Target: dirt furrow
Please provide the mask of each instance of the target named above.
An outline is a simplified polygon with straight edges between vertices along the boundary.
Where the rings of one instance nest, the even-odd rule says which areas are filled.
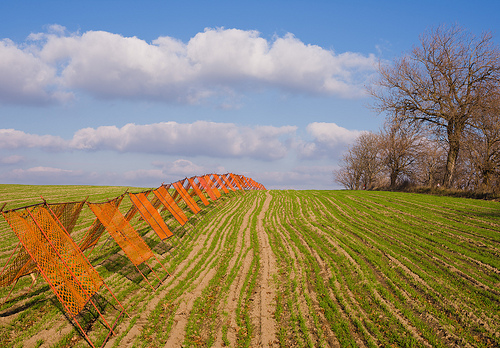
[[[201,295],[203,290],[208,284],[216,272],[216,268],[212,266],[217,260],[216,256],[222,248],[227,233],[223,233],[223,238],[218,242],[217,247],[213,249],[211,261],[201,266],[203,269],[196,280],[191,280],[192,284],[189,291],[184,292],[178,300],[180,304],[174,315],[174,323],[171,331],[165,344],[165,348],[170,347],[178,347],[182,346],[186,334],[185,330],[188,323],[190,311],[193,307],[194,301]],[[230,217],[238,208],[235,204],[232,214],[228,212],[225,216],[217,218],[218,224],[216,228],[220,228],[224,221]],[[213,239],[216,234],[211,233],[211,228],[206,229]],[[225,230],[221,232],[226,232]]]
[[[257,328],[257,334],[252,341],[252,346],[271,346],[276,339],[276,322],[273,315],[275,307],[274,299],[276,295],[275,285],[273,279],[276,269],[276,258],[271,248],[268,235],[265,230],[264,225],[264,218],[269,208],[272,198],[270,193],[266,191],[266,197],[262,209],[257,218],[256,232],[259,243],[259,249],[261,268],[260,266],[261,273],[259,276],[258,294],[257,298],[259,303],[255,304],[257,312],[252,315],[254,319],[254,324]]]
[[[371,322],[368,316],[358,303],[354,295],[348,286],[342,287],[338,279],[335,279],[334,284],[337,292],[341,294],[344,293],[347,295],[345,299],[349,302],[344,302],[346,313],[351,320],[355,318],[361,319],[360,323],[367,322],[365,321]],[[323,237],[327,239],[330,244],[331,237],[328,233],[312,224],[308,223],[308,218],[306,221],[311,229]],[[326,263],[321,260],[315,249],[311,249],[311,252],[313,252],[318,263],[328,274],[331,279],[332,275]],[[365,325],[362,325],[363,334],[367,337],[374,343],[378,341],[377,338],[372,335]],[[357,342],[359,346],[365,346],[365,344],[358,336]],[[314,216],[311,206],[307,208],[309,216]],[[334,297],[333,290],[330,290],[331,296]],[[317,220],[313,219],[311,220],[315,221]]]
[[[203,249],[212,242],[215,234],[199,231],[198,235],[193,235],[193,239],[186,242],[193,243],[193,247],[189,254],[181,262],[176,268],[177,272],[173,272],[172,276],[168,278],[164,285],[158,290],[154,297],[141,308],[138,319],[133,327],[121,341],[120,345],[126,347],[131,345],[140,335],[143,327],[147,324],[149,315],[155,308],[165,295],[181,282],[186,281],[186,276],[196,265],[196,261],[200,256]],[[217,220],[210,221],[205,230],[209,231],[221,225],[224,220],[230,218],[232,211],[229,211]],[[184,316],[179,313],[184,313],[181,307],[176,313],[178,321],[184,319]],[[201,283],[208,273],[206,268],[205,273],[201,272],[198,282]],[[118,331],[125,329],[130,322],[126,321],[119,326]],[[116,338],[115,336],[106,346],[112,347]],[[235,211],[236,205],[233,209]],[[189,281],[195,281],[194,279]]]
[[[248,251],[250,247],[250,236],[251,230],[249,224],[249,220],[258,205],[256,199],[250,208],[244,215],[238,231],[239,236],[236,245],[235,254],[230,261],[228,269],[238,268],[238,273],[230,286],[228,292],[225,296],[225,301],[221,301],[219,308],[219,313],[227,313],[227,317],[222,324],[227,326],[227,340],[231,346],[236,346],[237,342],[237,335],[238,325],[236,321],[236,312],[238,304],[238,298],[244,285],[244,280],[249,270],[253,255]],[[216,336],[215,346],[223,346],[223,334],[221,325],[218,329]],[[238,257],[244,255],[244,259]]]

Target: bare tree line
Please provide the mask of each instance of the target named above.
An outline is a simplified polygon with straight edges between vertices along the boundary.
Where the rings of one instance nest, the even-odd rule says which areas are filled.
[[[385,125],[378,133],[366,132],[359,136],[342,158],[339,169],[334,174],[336,181],[349,189],[372,189],[376,187],[395,187],[403,185],[434,186],[488,192],[500,192],[500,51],[491,33],[484,33],[480,36],[475,36],[459,26],[439,26],[421,35],[420,46],[415,47],[408,53],[388,64],[379,63],[379,77],[367,88],[374,100],[373,109],[386,115]]]

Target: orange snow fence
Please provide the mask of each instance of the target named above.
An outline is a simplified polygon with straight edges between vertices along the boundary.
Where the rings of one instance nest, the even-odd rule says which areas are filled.
[[[76,317],[90,302],[105,324],[109,328],[109,332],[102,345],[104,346],[119,318],[126,311],[70,236],[69,233],[75,225],[84,202],[53,204],[49,205],[45,202],[40,204],[4,212],[2,214],[18,237],[25,250],[36,265],[38,269],[53,291],[65,310],[72,318],[90,345],[95,347]],[[97,293],[103,284],[122,309],[114,324],[110,326],[92,299],[93,295]]]
[[[92,295],[97,292],[104,282],[59,222],[46,204],[41,204],[30,208],[5,212],[3,214],[27,252],[35,262],[40,272],[52,289],[68,313],[74,316],[80,312]]]
[[[159,281],[158,286],[165,280],[160,279],[154,270],[146,261],[153,257],[165,271],[168,277],[170,274],[155,256],[149,247],[135,230],[129,222],[118,209],[117,205],[112,200],[104,203],[91,203],[87,202],[90,208],[105,227],[106,229],[134,265],[143,278],[151,287],[154,291],[155,288],[140,269],[137,267],[144,262]]]
[[[189,178],[187,179],[189,184],[192,188],[193,190],[203,203],[206,207],[207,206],[209,205],[209,201],[207,200],[205,196],[200,189],[199,185],[195,183],[194,179],[193,178]]]
[[[93,223],[89,229],[85,237],[79,244],[80,250],[84,251],[95,246],[106,229],[106,228],[96,216],[96,218]],[[118,207],[123,199],[124,195],[120,195],[122,196],[117,197],[111,201]]]
[[[188,219],[184,212],[178,206],[173,198],[169,193],[165,186],[162,186],[157,189],[153,191],[153,193],[163,205],[183,227],[188,220]]]
[[[184,201],[194,214],[196,214],[201,211],[201,210],[194,200],[189,194],[182,184],[178,181],[173,183],[172,184],[172,185],[175,189],[177,193]]]
[[[90,208],[116,242],[125,253],[132,263],[137,266],[150,259],[153,255],[152,251],[140,236],[134,229],[130,223],[123,215],[113,201],[109,201],[104,203],[87,203]]]
[[[4,267],[0,276],[0,287],[8,286],[16,282],[20,278],[24,276],[32,273],[36,271],[37,267],[30,256],[23,247],[19,250],[17,246],[8,261],[8,262]],[[12,257],[17,250],[18,252],[16,256],[12,260]]]
[[[158,212],[148,199],[145,193],[138,193],[134,194],[128,193],[129,197],[136,208],[137,208],[144,220],[148,222],[148,223],[162,241],[173,236],[173,234],[168,227]]]
[[[5,266],[0,276],[0,287],[9,285],[14,283],[21,277],[32,273],[36,271],[37,267],[26,250],[21,248],[16,256],[12,261],[9,267]],[[49,204],[56,217],[61,222],[68,233],[71,233],[74,227],[85,202],[77,202],[54,204]]]
[[[228,189],[217,174],[212,174],[213,177],[218,188],[224,190],[222,191],[226,194],[229,193]]]
[[[250,186],[247,181],[245,177],[241,175],[236,175],[234,176],[239,180],[240,184],[243,188],[244,189],[250,189]]]
[[[228,175],[233,185],[235,185],[238,189],[243,190],[242,186],[239,181],[236,176],[231,173],[226,174]]]
[[[155,290],[170,274],[133,226],[132,221],[136,222],[142,219],[147,222],[162,241],[174,236],[159,212],[167,209],[182,227],[190,220],[183,209],[190,209],[194,215],[198,214],[201,210],[194,198],[195,194],[205,206],[209,206],[209,200],[216,201],[224,193],[254,189],[266,189],[263,185],[241,175],[228,174],[207,174],[184,179],[167,185],[162,184],[158,189],[137,193],[125,193],[104,203],[91,203],[86,201],[49,204],[45,202],[6,211],[3,210],[6,204],[0,207],[0,211],[20,241],[14,246],[9,258],[0,273],[0,287],[12,285],[8,298],[20,277],[36,272],[43,276],[67,313],[70,321],[74,321],[90,345],[95,347],[78,321],[82,314],[92,306],[100,314],[101,322],[109,328],[108,336],[104,340],[103,347],[125,310],[91,264],[83,252],[91,252],[106,230],[123,251],[149,285]],[[94,302],[94,296],[104,285],[122,309],[113,326],[109,325]],[[71,237],[71,232],[78,226],[88,223],[79,219],[85,203],[95,215],[95,219],[78,245]],[[143,262],[158,280],[159,284],[155,288],[141,270]],[[126,194],[130,199],[132,204],[124,216],[118,208]],[[167,274],[162,281],[155,272],[160,266]],[[152,267],[148,263],[152,257],[158,262]],[[137,220],[132,218],[139,212],[141,217]]]
[[[214,201],[218,198],[217,197],[212,189],[209,185],[205,178],[206,177],[195,177],[195,179],[192,178],[189,180],[193,180],[193,182],[196,178],[199,184],[199,187],[203,189],[208,195],[212,201]]]
[[[51,210],[56,217],[61,223],[64,227],[66,231],[70,234],[75,226],[82,209],[86,201],[81,201],[79,202],[64,203],[52,204],[48,204]]]
[[[221,197],[221,193],[219,191],[216,187],[213,181],[211,180],[209,175],[204,175],[203,178],[206,182],[208,186],[212,191],[215,194],[216,198],[216,199]]]
[[[220,176],[221,180],[223,180],[226,186],[233,191],[236,191],[235,187],[231,184],[230,180],[226,175],[222,175]]]
[[[253,189],[253,185],[251,183],[249,179],[244,176],[240,176],[242,180],[246,185],[247,188],[249,189]]]

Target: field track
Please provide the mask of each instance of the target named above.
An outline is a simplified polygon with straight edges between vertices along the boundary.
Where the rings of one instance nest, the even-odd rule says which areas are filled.
[[[181,238],[169,252],[144,222],[137,219],[133,224],[172,274],[153,292],[112,240],[106,243],[107,233],[88,258],[131,315],[122,319],[106,347],[455,347],[500,347],[500,203],[399,193],[354,191],[246,191],[227,195],[206,207],[186,230],[176,226],[171,216],[163,214],[166,222]],[[85,341],[70,324],[49,287],[40,276],[32,289],[30,276],[20,279],[7,303],[0,308],[0,347],[89,347]],[[124,188],[82,187],[80,191],[47,188],[43,195],[50,203],[82,199],[89,195],[89,201],[102,201],[122,193]],[[34,188],[20,197],[15,195],[12,187],[0,187],[0,203],[8,202],[8,208],[36,202],[39,192]],[[0,223],[0,267],[5,264],[18,240],[2,217]],[[73,235],[74,240],[80,240],[93,219],[87,208]],[[90,339],[100,343],[107,333],[99,322],[89,321]],[[107,305],[106,314],[113,320],[117,312]],[[2,302],[11,288],[0,288]],[[131,203],[125,200],[119,210],[126,211]]]

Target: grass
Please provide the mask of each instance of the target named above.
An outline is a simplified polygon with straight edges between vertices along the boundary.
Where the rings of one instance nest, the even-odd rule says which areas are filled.
[[[104,247],[106,233],[88,258],[131,315],[122,318],[108,346],[161,347],[168,345],[191,347],[229,346],[236,347],[266,346],[283,347],[377,347],[452,347],[457,346],[500,347],[500,206],[498,202],[412,193],[372,191],[269,191],[261,192],[231,193],[203,208],[202,213],[191,217],[185,232],[165,210],[161,215],[180,238],[171,255],[147,225],[137,217],[131,222],[173,275],[153,292],[111,239]],[[32,278],[24,277],[17,284],[9,301],[0,308],[0,314],[5,320],[0,329],[0,346],[22,347],[28,341],[34,346],[88,347],[65,317],[58,302],[42,278],[28,291]],[[40,193],[50,202],[77,200],[103,201],[123,193],[124,187],[64,187],[0,185],[0,202],[8,202],[7,209],[38,202]],[[4,266],[18,239],[4,221],[0,221],[0,265]],[[263,266],[271,257],[277,266],[271,270],[273,299],[269,308],[262,308]],[[91,213],[84,210],[72,236],[77,240],[81,239],[93,218]],[[88,334],[94,342],[102,342],[107,331],[95,322]],[[272,327],[262,327],[261,317],[271,314]],[[131,203],[125,198],[119,210],[126,212]],[[106,317],[114,319],[117,312],[108,306]],[[261,241],[265,234],[271,247],[265,249]],[[0,288],[0,295],[3,299],[11,288]],[[56,333],[50,337],[41,334],[49,329]],[[269,342],[262,341],[266,332],[272,334]],[[269,207],[263,203],[271,195]],[[133,193],[143,189],[129,188]],[[259,232],[259,223],[265,229]]]

